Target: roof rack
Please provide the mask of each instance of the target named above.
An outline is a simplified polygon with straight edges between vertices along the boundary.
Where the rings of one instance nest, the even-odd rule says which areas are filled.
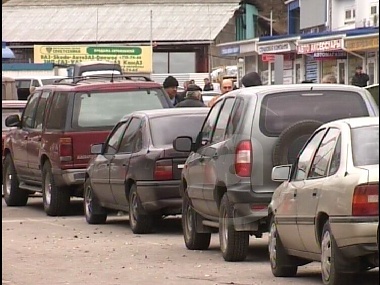
[[[150,82],[154,81],[150,78],[146,76],[136,75],[123,75],[107,74],[105,75],[88,75],[84,76],[68,77],[58,79],[54,81],[54,84],[70,84],[70,85],[78,83],[82,81],[94,79],[106,79],[111,81],[111,82],[115,79],[122,79],[136,81],[145,81]],[[71,80],[71,82],[63,82],[66,80]]]

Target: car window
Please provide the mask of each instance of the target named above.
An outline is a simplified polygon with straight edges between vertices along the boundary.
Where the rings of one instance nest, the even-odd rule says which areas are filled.
[[[259,125],[262,132],[268,136],[277,136],[288,127],[301,120],[316,120],[324,123],[338,119],[368,116],[368,111],[365,102],[360,93],[343,91],[327,90],[318,91],[318,90],[302,91],[285,92],[266,95],[263,100],[261,108]]]
[[[38,129],[42,129],[43,125],[43,120],[45,113],[47,102],[50,95],[50,91],[44,91],[40,97],[37,108],[36,113],[34,128]]]
[[[330,128],[327,132],[322,141],[313,159],[309,173],[308,179],[313,179],[326,177],[331,156],[334,150],[335,145],[340,133],[339,129],[334,128]]]
[[[50,106],[50,110],[48,115],[48,119],[46,121],[46,128],[49,129],[60,129],[64,128],[66,119],[67,109],[69,98],[69,96],[67,92],[55,92],[51,101]]]
[[[39,80],[35,80],[35,78],[32,82],[32,86],[37,87],[41,86],[40,85],[38,81]]]
[[[231,117],[226,128],[226,138],[230,137],[235,134],[236,134],[239,122],[242,121],[243,112],[244,106],[244,102],[242,99],[238,98],[235,103],[231,114]]]
[[[355,166],[359,166],[372,165],[379,164],[379,126],[377,125],[375,126],[370,126],[354,128],[351,131],[352,148],[353,162]]]
[[[328,174],[329,176],[333,175],[337,173],[339,169],[341,160],[341,136],[339,136],[332,156]]]
[[[192,115],[168,116],[151,118],[149,122],[151,132],[152,140],[153,145],[158,146],[171,145],[176,137],[181,136],[189,136],[193,138],[193,141],[195,141],[197,136],[200,131],[206,115],[204,114],[190,114]]]
[[[216,123],[216,125],[212,138],[211,142],[213,143],[217,143],[223,141],[225,135],[226,129],[231,113],[234,102],[234,98],[227,98],[225,101],[220,113],[220,114]]]
[[[75,94],[74,113],[73,111],[72,126],[74,128],[97,128],[112,127],[125,115],[140,110],[163,109],[166,103],[166,98],[164,93],[161,89],[158,88],[154,89],[144,89],[127,91],[113,92],[105,92],[79,93]]]
[[[23,114],[22,119],[22,127],[25,128],[33,128],[34,126],[34,117],[36,112],[37,102],[38,104],[38,99],[41,94],[41,92],[37,92],[33,94],[32,94],[29,99]]]
[[[217,101],[212,108],[209,113],[203,125],[202,130],[202,145],[211,141],[212,134],[219,112],[222,106],[222,101]]]
[[[294,180],[298,181],[306,179],[307,175],[307,171],[310,164],[312,158],[322,139],[325,133],[325,129],[321,129],[311,137],[311,138],[306,144],[303,149],[300,153],[294,172]]]
[[[16,87],[19,88],[25,88],[29,89],[31,85],[31,80],[29,79],[17,79],[15,80],[16,84]]]
[[[107,140],[104,152],[104,154],[112,155],[116,153],[118,149],[121,139],[127,125],[127,122],[125,122],[117,124],[111,133],[109,139]]]
[[[120,147],[118,152],[121,153],[131,153],[138,152],[142,147],[142,130],[141,132],[142,123],[141,119],[137,118],[132,118],[132,119],[127,128],[124,134],[121,142]]]

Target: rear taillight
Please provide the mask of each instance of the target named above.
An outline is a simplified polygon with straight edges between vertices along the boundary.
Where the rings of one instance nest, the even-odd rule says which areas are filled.
[[[68,162],[73,160],[73,149],[72,138],[68,137],[64,137],[66,138],[60,138],[59,143],[59,151],[60,161],[63,162]]]
[[[377,216],[379,213],[378,209],[379,191],[379,184],[362,184],[357,186],[356,186],[354,191],[352,203],[352,216]]]
[[[154,180],[172,180],[173,178],[173,164],[171,159],[162,159],[164,160],[160,160],[156,161],[154,172]]]
[[[252,149],[251,142],[248,140],[244,140],[246,141],[241,141],[238,145],[236,149],[235,160],[235,171],[238,176],[244,177],[248,177],[251,175],[252,161],[251,162],[252,156]]]

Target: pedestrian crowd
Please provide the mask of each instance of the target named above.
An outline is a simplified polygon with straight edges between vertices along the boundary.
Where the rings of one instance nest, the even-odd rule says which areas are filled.
[[[177,91],[179,84],[176,78],[172,76],[168,76],[163,82],[163,86],[174,107],[212,107],[219,97],[233,90],[238,89],[232,79],[223,79],[220,84],[220,95],[215,95],[206,105],[203,101],[202,95],[202,91],[213,91],[214,87],[209,78],[204,78],[204,85],[203,89],[196,84],[194,80],[185,81],[183,85],[185,91],[178,93]],[[363,70],[361,66],[357,66],[355,74],[351,80],[351,84],[360,87],[366,87],[369,80],[369,77]],[[262,83],[260,76],[257,72],[250,72],[242,77],[241,82],[242,87],[260,86]],[[327,74],[322,78],[321,83],[328,84],[338,84],[335,74]],[[313,83],[313,81],[305,80],[301,83]]]

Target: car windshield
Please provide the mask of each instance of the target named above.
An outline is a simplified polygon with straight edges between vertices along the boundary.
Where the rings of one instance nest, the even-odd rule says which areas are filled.
[[[314,90],[306,92],[288,92],[266,95],[263,100],[260,116],[260,128],[265,135],[272,136],[277,136],[288,127],[301,120],[316,120],[324,123],[338,119],[368,116],[368,111],[365,103],[362,97],[359,93],[354,92],[327,90],[319,91]]]
[[[156,146],[171,145],[176,137],[181,136],[189,136],[193,138],[193,141],[195,141],[196,137],[200,131],[205,118],[207,114],[200,114],[196,115],[186,115],[173,117],[169,116],[153,118],[150,121],[150,126],[153,143]]]
[[[13,109],[15,108],[10,109],[2,108],[2,130],[7,129],[9,128],[5,126],[5,121],[8,116],[13,115],[19,115],[20,118],[23,111],[23,109]]]
[[[161,89],[157,88],[150,89],[145,89],[125,91],[109,92],[76,93],[75,98],[74,109],[72,121],[72,128],[97,128],[112,127],[125,115],[135,111],[154,109],[161,109],[168,106],[165,95]]]
[[[369,126],[356,128],[352,129],[351,134],[352,139],[353,157],[353,161],[355,166],[361,166],[379,164],[379,126],[378,125],[374,126]]]

